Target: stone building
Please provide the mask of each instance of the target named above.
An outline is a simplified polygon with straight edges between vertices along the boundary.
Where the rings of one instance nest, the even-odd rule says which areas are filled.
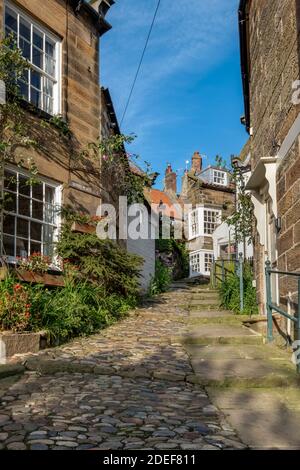
[[[241,61],[245,108],[245,115],[242,120],[250,136],[251,174],[247,187],[251,191],[255,210],[255,270],[258,301],[261,312],[265,312],[266,295],[264,269],[266,260],[270,260],[273,267],[285,271],[299,271],[300,265],[300,158],[299,139],[300,127],[299,72],[300,44],[299,40],[300,24],[300,5],[298,0],[241,0],[239,10]],[[272,288],[273,301],[292,309],[296,307],[296,283],[294,279],[282,276],[277,279],[273,275]]]
[[[195,152],[192,158],[192,166],[190,170],[185,172],[182,181],[182,189],[180,198],[182,203],[191,205],[187,215],[187,244],[190,255],[190,276],[204,275],[208,276],[210,273],[210,269],[214,256],[213,234],[224,218],[228,217],[233,212],[235,204],[235,188],[231,181],[231,177],[230,172],[223,168],[216,166],[209,166],[203,169],[202,158],[199,152]]]
[[[101,36],[109,30],[110,26],[105,19],[105,15],[114,0],[100,0],[92,2],[53,0],[0,0],[0,28],[3,33],[14,36],[18,46],[30,65],[20,84],[20,89],[31,135],[39,142],[39,147],[21,150],[25,163],[28,156],[37,164],[39,184],[32,186],[26,184],[29,177],[26,167],[21,168],[14,164],[6,167],[7,183],[13,175],[15,184],[6,183],[5,191],[10,194],[10,205],[6,209],[3,232],[4,254],[12,261],[18,256],[27,256],[34,252],[50,254],[61,224],[59,210],[60,205],[70,206],[76,211],[95,215],[101,199],[99,184],[100,172],[99,162],[88,155],[78,160],[74,157],[80,155],[87,144],[98,140],[100,125],[99,52],[99,41]],[[70,132],[63,136],[55,122],[66,122]],[[14,156],[16,164],[20,160],[21,151],[17,149]],[[53,116],[61,116],[58,121]],[[42,125],[46,121],[49,126]]]

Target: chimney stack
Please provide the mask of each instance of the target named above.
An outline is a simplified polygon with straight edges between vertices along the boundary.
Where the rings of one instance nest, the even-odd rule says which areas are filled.
[[[193,156],[192,159],[192,170],[194,170],[196,174],[199,174],[202,170],[202,157],[201,157],[199,152],[197,151],[195,151]]]
[[[177,176],[175,172],[173,172],[171,164],[168,164],[165,174],[164,187],[164,191],[171,193],[176,195],[177,191]]]

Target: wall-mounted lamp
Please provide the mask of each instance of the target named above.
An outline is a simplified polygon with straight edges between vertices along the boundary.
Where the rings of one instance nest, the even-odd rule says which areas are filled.
[[[282,227],[282,219],[283,218],[279,217],[275,219],[275,226],[278,234],[281,231]]]

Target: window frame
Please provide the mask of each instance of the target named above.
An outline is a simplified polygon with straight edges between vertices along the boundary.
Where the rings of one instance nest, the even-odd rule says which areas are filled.
[[[61,114],[62,104],[61,105],[62,87],[62,43],[61,38],[53,33],[32,16],[14,3],[9,0],[4,0],[3,17],[3,25],[4,33],[5,35],[6,26],[5,17],[7,7],[17,15],[17,44],[20,48],[20,16],[28,23],[30,24],[30,60],[28,60],[30,74],[34,71],[41,75],[41,88],[39,91],[32,83],[28,75],[28,99],[24,97],[24,100],[43,112],[53,116]],[[33,30],[34,28],[43,35],[43,70],[34,64],[33,65],[31,52],[34,44],[33,41]],[[46,51],[45,46],[46,36],[55,44],[55,51],[53,59],[55,60],[55,77],[46,72],[45,67],[45,57]],[[51,81],[53,85],[53,109],[51,113],[45,108],[44,99],[45,96],[51,96],[44,92],[44,79],[47,79]],[[31,102],[31,88],[33,88],[40,92],[41,98],[41,106],[37,106]]]
[[[191,240],[197,238],[200,234],[200,219],[199,208],[196,208],[189,213],[189,239]],[[192,220],[195,215],[197,220],[192,224]],[[195,229],[193,228],[195,225]]]
[[[206,224],[214,224],[214,222],[208,221],[210,220],[205,220],[206,218],[206,213],[209,214],[217,214],[216,217],[217,218],[221,219],[222,212],[220,210],[207,208],[204,207],[203,214],[203,230],[204,236],[207,236],[212,237],[213,234],[216,229],[221,223],[221,221],[215,223],[215,226],[214,230],[211,232],[209,231],[208,233],[206,230]]]
[[[190,251],[189,258],[189,265],[190,277],[194,277],[200,275],[210,276],[210,269],[207,269],[207,263],[211,263],[213,261],[214,257],[214,252],[209,250],[199,250],[191,252]],[[206,260],[208,256],[212,260],[210,261],[206,262]],[[199,269],[200,270],[194,270],[193,267],[197,267],[198,265]],[[196,261],[195,262],[192,260],[196,259]]]
[[[213,172],[213,183],[218,185],[225,186],[227,185],[227,175],[226,171],[214,169]]]
[[[43,185],[43,200],[32,197],[32,190],[33,186],[30,186],[30,195],[28,196],[20,194],[19,189],[19,185],[20,177],[30,178],[30,173],[26,170],[17,168],[12,165],[5,165],[5,171],[11,172],[16,174],[17,180],[16,190],[11,190],[4,187],[4,192],[10,194],[15,194],[16,198],[16,206],[15,211],[4,210],[4,215],[13,216],[15,219],[14,234],[11,235],[3,230],[3,238],[5,235],[14,239],[14,256],[4,254],[7,258],[8,262],[13,263],[17,263],[17,240],[20,239],[27,240],[30,248],[32,241],[41,244],[41,253],[44,254],[44,247],[46,244],[43,238],[43,229],[45,225],[53,228],[53,245],[57,242],[59,234],[61,230],[61,216],[58,209],[62,207],[62,192],[63,188],[61,184],[49,179],[49,178],[38,175],[38,179]],[[24,237],[17,235],[17,221],[18,219],[43,225],[42,226],[41,235],[41,242],[30,237],[30,229],[28,229],[28,240]],[[31,216],[19,214],[19,196],[30,200],[30,204]],[[43,220],[32,217],[32,203],[36,201],[43,204]],[[45,221],[45,204],[49,204],[58,210],[54,212],[54,223]],[[47,203],[45,197],[45,188],[50,186],[54,191],[54,199],[52,203]],[[52,256],[53,266],[55,263],[55,255]],[[30,256],[31,250],[29,249],[26,256]]]

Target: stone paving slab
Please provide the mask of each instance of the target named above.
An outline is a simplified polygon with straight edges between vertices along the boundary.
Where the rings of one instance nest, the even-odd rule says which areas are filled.
[[[300,446],[300,390],[291,388],[281,389],[251,389],[243,390],[231,388],[230,390],[223,389],[209,388],[208,393],[213,402],[223,410],[230,423],[238,432],[244,442],[253,449],[294,449],[299,450]]]
[[[126,319],[92,337],[77,339],[66,345],[31,355],[16,358],[26,364],[27,372],[16,382],[6,385],[0,400],[0,449],[30,450],[63,449],[106,449],[160,449],[197,450],[244,449],[244,445],[218,409],[212,405],[203,387],[187,382],[187,376],[193,373],[188,354],[176,339],[187,333],[188,311],[179,307],[189,296],[180,289],[163,295],[132,314]]]
[[[207,324],[199,326],[195,326],[189,329],[189,332],[182,336],[182,341],[186,344],[224,344],[228,343],[243,344],[262,344],[262,336],[242,326],[226,325],[221,325],[215,324],[213,325]]]

